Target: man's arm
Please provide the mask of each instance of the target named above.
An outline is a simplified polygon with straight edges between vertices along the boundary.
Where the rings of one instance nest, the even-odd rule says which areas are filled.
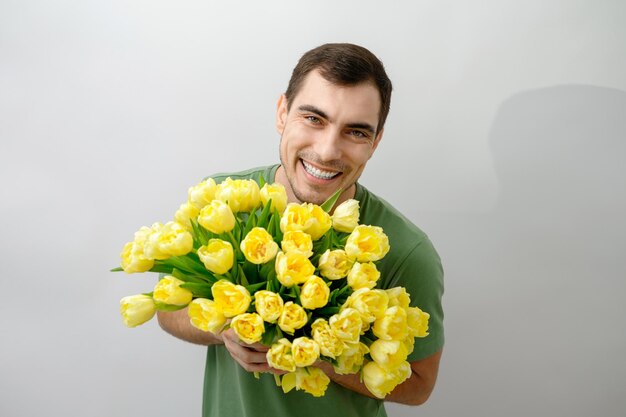
[[[158,321],[162,329],[163,329],[168,333],[178,338],[191,343],[202,345],[224,344],[224,343],[220,334],[216,335],[210,332],[205,332],[192,326],[187,312],[187,308],[172,312],[168,312],[158,311],[157,314]]]
[[[199,345],[224,344],[235,361],[249,372],[262,372],[285,373],[269,367],[265,355],[268,348],[259,344],[248,345],[240,341],[231,328],[217,335],[199,330],[191,325],[186,309],[173,312],[158,312],[157,315],[160,326],[168,333],[178,338]],[[410,405],[421,405],[428,399],[434,388],[438,373],[439,365],[442,352],[440,351],[424,359],[411,362],[412,375],[389,394],[384,400]],[[376,399],[360,380],[359,374],[341,375],[335,373],[333,367],[330,363],[320,360],[317,364],[333,381],[346,388]]]
[[[267,362],[266,353],[269,348],[258,343],[251,345],[242,342],[232,329],[228,329],[216,335],[210,332],[205,332],[198,329],[191,325],[187,312],[187,308],[173,312],[157,312],[157,316],[160,326],[168,333],[180,339],[194,344],[205,345],[223,344],[236,362],[240,364],[247,372],[269,372],[281,374],[283,372],[270,367]]]
[[[439,365],[442,352],[441,351],[421,360],[411,362],[412,376],[394,389],[390,394],[385,397],[385,401],[389,401],[396,402],[408,405],[420,405],[426,402],[434,388],[438,373]],[[346,388],[370,397],[375,398],[360,380],[359,374],[340,375],[335,373],[333,367],[330,363],[323,361],[318,361],[317,365],[328,375],[331,380]]]

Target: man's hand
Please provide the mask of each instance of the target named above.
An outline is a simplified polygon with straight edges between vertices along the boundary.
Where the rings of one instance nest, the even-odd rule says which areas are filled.
[[[266,353],[270,348],[259,343],[251,345],[241,341],[233,329],[229,329],[221,333],[222,340],[226,348],[236,362],[249,372],[269,372],[277,374],[283,374],[286,372],[270,367],[267,361]]]
[[[395,388],[384,400],[410,405],[419,405],[424,403],[433,391],[437,377],[440,360],[442,352],[440,351],[424,359],[416,361],[410,362],[412,373],[409,379],[406,380]],[[327,374],[331,380],[349,389],[370,397],[375,398],[375,397],[360,380],[360,376],[357,374],[342,375],[335,373],[333,366],[327,362],[320,360],[315,364]]]

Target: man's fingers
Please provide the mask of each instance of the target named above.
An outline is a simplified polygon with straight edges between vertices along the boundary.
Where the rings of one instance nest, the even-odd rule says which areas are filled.
[[[224,345],[235,361],[241,365],[247,372],[269,372],[273,370],[267,363],[266,354],[267,348],[261,344],[249,345],[241,342],[236,334],[230,329],[223,333]]]

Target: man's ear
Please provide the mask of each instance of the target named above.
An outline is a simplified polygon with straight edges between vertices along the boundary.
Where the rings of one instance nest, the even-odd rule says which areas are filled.
[[[288,113],[286,96],[283,93],[279,98],[277,102],[276,117],[276,128],[278,133],[282,135],[285,127]]]

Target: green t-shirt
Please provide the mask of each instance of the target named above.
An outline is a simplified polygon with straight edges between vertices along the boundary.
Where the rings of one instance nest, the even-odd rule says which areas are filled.
[[[276,384],[272,374],[262,374],[258,380],[234,361],[223,345],[210,345],[207,352],[203,404],[203,416],[279,417],[284,416],[313,417],[353,417],[386,416],[383,401],[370,398],[347,389],[331,381],[324,397],[316,398],[302,391],[293,390],[286,394]],[[409,357],[409,361],[423,359],[441,350],[444,344],[442,299],[443,291],[443,272],[440,259],[427,236],[388,203],[357,184],[355,199],[360,202],[360,224],[381,226],[389,238],[391,251],[376,265],[381,272],[378,288],[405,287],[411,296],[411,305],[419,307],[430,314],[429,335],[425,338],[416,338],[414,351]],[[227,177],[234,179],[254,179],[258,181],[261,175],[267,182],[273,182],[278,165],[234,173],[213,175],[213,179],[219,183]]]

